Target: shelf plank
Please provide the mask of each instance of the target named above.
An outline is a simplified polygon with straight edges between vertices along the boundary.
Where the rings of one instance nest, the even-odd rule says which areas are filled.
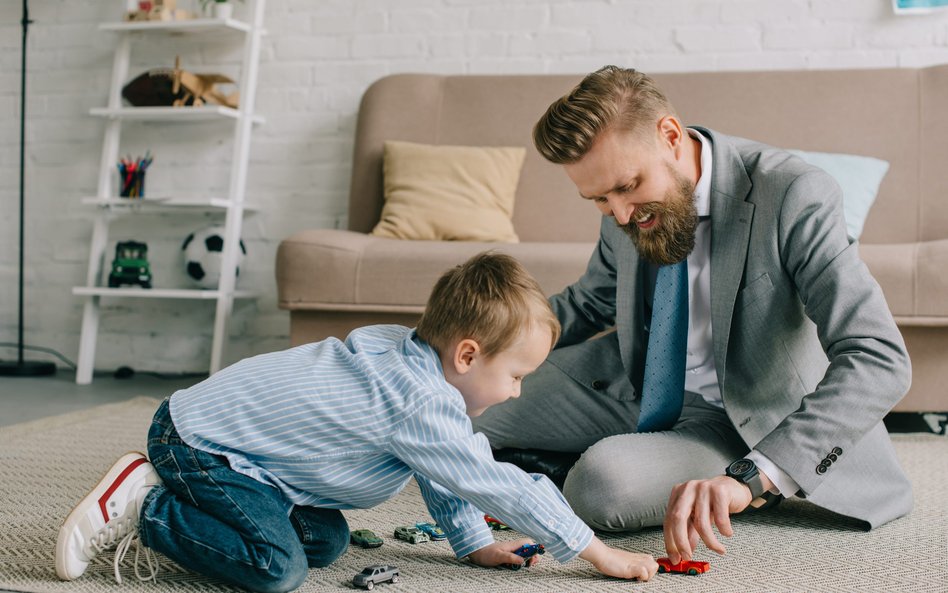
[[[235,19],[200,18],[196,19],[172,21],[134,21],[103,23],[99,25],[99,30],[114,32],[155,31],[176,34],[198,33],[203,34],[216,31],[221,32],[233,31],[246,33],[251,30],[251,24]]]
[[[186,121],[224,119],[238,119],[241,115],[239,110],[217,105],[207,105],[199,107],[149,107],[91,108],[90,114],[97,117],[102,117],[113,119],[151,121]],[[254,124],[261,124],[265,121],[261,115],[250,115]]]
[[[225,210],[232,206],[227,198],[215,197],[184,197],[158,196],[138,199],[115,197],[109,198],[87,197],[80,198],[82,204],[123,211],[133,211],[146,210],[150,211],[163,210],[186,209]],[[256,206],[244,204],[242,209],[246,212],[255,212],[259,210]]]
[[[190,289],[176,289],[160,288],[144,289],[139,287],[117,288],[78,286],[72,288],[72,294],[79,296],[93,296],[123,298],[181,299],[214,300],[221,296],[220,291],[216,290]],[[236,290],[233,298],[257,298],[257,293],[247,290]]]

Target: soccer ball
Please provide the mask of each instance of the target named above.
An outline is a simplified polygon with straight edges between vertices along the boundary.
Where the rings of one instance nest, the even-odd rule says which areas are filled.
[[[186,273],[190,279],[202,288],[216,289],[219,284],[221,269],[225,231],[223,226],[212,226],[194,232],[188,235],[182,246],[182,250]],[[237,276],[246,252],[245,245],[241,239],[237,256]]]

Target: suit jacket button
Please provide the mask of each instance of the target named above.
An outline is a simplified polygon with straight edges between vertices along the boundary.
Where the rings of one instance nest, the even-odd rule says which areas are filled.
[[[828,458],[824,458],[819,465],[823,466],[827,467],[827,468],[832,465],[832,461]]]
[[[842,449],[838,447],[834,447],[832,450],[832,454],[834,454],[838,456],[843,454],[843,450]]]
[[[600,390],[605,388],[608,384],[604,381],[600,380],[594,380],[591,384],[592,388],[596,390]]]
[[[831,453],[827,455],[827,459],[834,462],[838,459],[838,456],[835,454]]]
[[[821,464],[816,467],[816,472],[821,475],[827,472],[827,468],[828,467]]]

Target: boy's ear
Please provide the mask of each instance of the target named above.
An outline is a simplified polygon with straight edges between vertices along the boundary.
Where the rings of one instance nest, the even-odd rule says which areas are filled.
[[[472,339],[467,338],[460,341],[456,344],[453,360],[453,364],[458,374],[464,374],[470,370],[479,354],[479,344]]]

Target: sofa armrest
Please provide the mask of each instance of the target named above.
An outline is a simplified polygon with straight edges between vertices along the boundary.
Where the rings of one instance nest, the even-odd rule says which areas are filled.
[[[308,308],[305,304],[315,299],[349,303],[357,303],[357,292],[359,267],[364,251],[373,238],[367,234],[349,231],[330,229],[311,229],[295,233],[281,242],[277,250],[276,273],[279,306],[284,309]]]

